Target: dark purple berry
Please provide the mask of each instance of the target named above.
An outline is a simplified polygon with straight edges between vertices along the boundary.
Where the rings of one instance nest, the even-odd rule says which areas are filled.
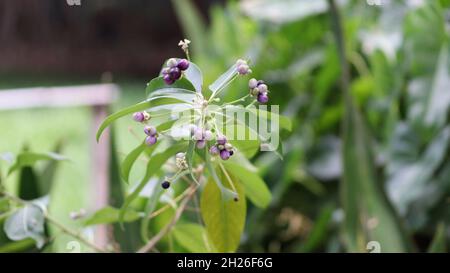
[[[226,137],[223,135],[219,135],[217,138],[217,143],[220,145],[225,145],[225,144],[227,141]]]
[[[157,138],[154,136],[149,136],[147,137],[146,137],[145,141],[146,145],[150,146],[154,145],[157,141]]]
[[[263,104],[267,103],[269,99],[266,93],[265,93],[258,95],[257,100],[258,102]]]
[[[220,156],[222,160],[228,160],[230,156],[230,152],[226,150],[222,150],[220,153]]]
[[[232,150],[229,151],[230,156],[232,156],[234,153],[234,151]]]
[[[175,67],[174,67],[172,68],[171,68],[168,75],[170,75],[170,77],[174,80],[178,80],[181,76],[181,72],[179,68]]]
[[[171,74],[167,74],[163,76],[163,79],[166,84],[170,85],[174,83],[176,81],[169,75]]]
[[[165,181],[161,183],[162,188],[164,189],[168,189],[169,188],[171,183],[169,181]]]
[[[181,59],[178,63],[177,66],[179,69],[183,71],[188,69],[189,65],[189,61],[185,59]]]
[[[240,201],[239,200],[239,198],[237,196],[232,199],[236,202]]]

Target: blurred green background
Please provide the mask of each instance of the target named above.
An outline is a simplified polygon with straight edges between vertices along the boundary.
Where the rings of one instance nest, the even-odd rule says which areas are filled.
[[[446,252],[450,235],[448,224],[450,219],[450,129],[449,124],[450,88],[450,3],[444,0],[335,1],[341,16],[337,19],[326,0],[164,1],[82,1],[81,7],[69,7],[62,1],[47,0],[26,7],[25,1],[1,3],[0,38],[0,89],[40,86],[60,86],[107,82],[118,83],[122,95],[111,111],[144,100],[145,83],[156,75],[164,59],[170,56],[181,57],[182,53],[177,47],[178,40],[186,37],[192,41],[191,56],[203,70],[205,83],[210,83],[237,59],[243,57],[250,58],[254,77],[265,80],[270,87],[271,103],[280,105],[281,112],[293,119],[294,131],[283,136],[284,160],[271,153],[261,153],[252,159],[274,195],[271,206],[264,211],[249,205],[246,227],[239,250],[247,252],[339,252],[370,251],[369,241],[378,241],[383,252]],[[6,110],[0,112],[0,153],[18,153],[25,147],[38,152],[52,151],[61,142],[61,153],[71,160],[67,163],[59,163],[51,189],[50,212],[62,222],[73,227],[80,227],[80,223],[69,218],[70,212],[89,207],[92,195],[89,160],[91,113],[89,108]],[[118,161],[141,141],[133,135],[133,124],[124,118],[114,125],[114,154]],[[53,241],[45,251],[65,252],[70,237],[54,232]],[[227,90],[225,100],[233,100],[247,93],[246,81],[237,81]],[[5,242],[0,251],[28,251],[33,244],[13,244]],[[337,25],[342,25],[344,49],[340,52],[335,35]],[[341,82],[342,63],[348,63],[347,84]],[[6,181],[6,188],[13,191],[17,188],[17,176]],[[139,177],[139,165],[133,181]]]

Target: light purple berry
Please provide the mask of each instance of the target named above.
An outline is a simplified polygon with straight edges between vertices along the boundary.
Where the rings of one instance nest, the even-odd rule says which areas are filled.
[[[181,59],[178,63],[177,66],[179,69],[183,71],[188,69],[189,65],[189,61],[185,59]]]
[[[143,112],[137,112],[133,114],[133,120],[135,120],[137,122],[143,122],[145,120],[145,116]]]
[[[199,149],[203,149],[206,145],[206,141],[204,140],[198,140],[196,144],[196,147]]]
[[[203,133],[203,129],[201,128],[196,128],[194,131],[193,135],[193,139],[198,141],[199,140],[203,140],[204,138]]]
[[[237,69],[238,73],[242,75],[245,75],[249,73],[250,71],[249,66],[245,64],[242,64],[238,66]]]
[[[217,143],[220,145],[225,145],[225,144],[227,141],[226,137],[224,135],[220,135],[218,136],[217,137]]]
[[[258,95],[257,99],[259,103],[260,103],[264,104],[268,102],[269,98],[268,99],[267,93],[263,93],[263,94]]]
[[[174,67],[170,69],[169,73],[170,77],[174,80],[178,80],[181,76],[181,72],[179,68],[175,67]]]
[[[220,156],[222,160],[228,160],[230,156],[230,152],[226,150],[222,150],[220,153]]]
[[[267,85],[263,83],[263,84],[258,85],[258,89],[260,92],[261,93],[266,93],[268,91],[268,87]]]
[[[208,141],[212,139],[213,136],[211,131],[209,130],[205,130],[205,132],[203,134],[204,139]]]
[[[257,87],[258,83],[258,82],[255,78],[251,78],[253,79],[250,79],[248,85],[250,89],[253,89]]]
[[[157,131],[155,127],[151,126],[146,126],[144,129],[144,133],[149,136],[153,136],[156,135]]]
[[[163,79],[166,84],[170,85],[174,83],[176,81],[169,75],[171,74],[167,74],[163,76]]]
[[[216,145],[212,146],[211,146],[209,151],[211,155],[217,155],[221,152],[220,151]]]
[[[170,58],[167,62],[167,66],[172,67],[176,67],[178,63],[176,59],[174,58]]]
[[[157,142],[157,138],[154,136],[147,136],[145,140],[146,145],[151,146],[155,144]]]
[[[162,74],[164,75],[169,74],[170,68],[166,67],[167,68],[162,69]]]

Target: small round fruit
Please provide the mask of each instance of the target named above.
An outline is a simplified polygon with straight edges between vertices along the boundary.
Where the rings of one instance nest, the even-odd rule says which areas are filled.
[[[226,137],[224,135],[221,135],[217,136],[217,143],[220,145],[224,145],[227,141]]]
[[[224,149],[224,151],[223,149],[220,153],[220,156],[222,160],[228,160],[230,156],[230,152]]]
[[[209,150],[210,154],[213,155],[217,155],[221,152],[220,151],[217,146],[213,145],[215,146],[211,146]]]
[[[189,65],[189,61],[185,59],[181,59],[178,63],[177,66],[179,69],[183,71],[188,69]]]
[[[147,126],[145,127],[144,128],[144,133],[149,136],[155,136],[157,133],[157,131],[155,127],[151,126]]]
[[[170,85],[174,83],[176,81],[169,75],[171,74],[167,74],[163,76],[163,79],[166,84]]]
[[[151,146],[155,144],[157,142],[157,138],[154,136],[147,136],[145,140],[146,145]]]
[[[198,140],[196,144],[196,147],[199,149],[203,149],[206,145],[206,141],[204,140]]]
[[[257,99],[259,103],[260,103],[264,104],[268,102],[269,99],[266,93],[258,95]]]
[[[165,181],[161,183],[162,188],[164,189],[168,189],[169,188],[171,183],[169,181]]]
[[[170,58],[167,62],[167,66],[172,68],[177,66],[178,62],[175,58]]]
[[[181,72],[179,68],[175,67],[174,67],[170,69],[169,73],[170,77],[174,80],[176,80],[180,79],[181,75]]]
[[[145,120],[145,116],[144,113],[140,112],[137,112],[133,114],[133,120],[135,120],[137,122],[143,122]]]
[[[255,78],[251,78],[253,79],[250,79],[248,85],[250,89],[253,89],[257,87],[258,83],[258,82]]]

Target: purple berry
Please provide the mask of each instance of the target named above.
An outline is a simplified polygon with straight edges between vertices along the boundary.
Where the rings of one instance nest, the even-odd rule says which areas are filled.
[[[259,95],[258,94],[257,100],[258,102],[263,104],[267,103],[269,99],[267,95],[267,93],[263,93]]]
[[[226,150],[222,150],[220,153],[220,156],[222,160],[228,160],[230,156],[230,152]]]
[[[171,68],[174,67],[176,67],[178,63],[178,61],[174,58],[170,58],[167,62],[167,66]]]
[[[217,146],[213,145],[215,146],[211,146],[209,151],[211,155],[217,155],[221,152],[220,151]]]
[[[170,186],[170,182],[169,181],[165,181],[161,183],[162,188],[164,189],[168,189]]]
[[[133,114],[133,120],[135,120],[137,122],[143,122],[145,120],[145,116],[143,112],[137,112]]]
[[[183,71],[188,69],[189,65],[189,61],[185,59],[181,59],[178,63],[177,66],[179,69]]]
[[[206,141],[204,140],[198,140],[196,144],[196,147],[199,149],[203,149],[206,145]]]
[[[162,70],[162,75],[166,75],[170,73],[169,72],[170,68],[166,67],[163,69]]]
[[[176,81],[169,75],[171,74],[167,74],[163,76],[163,79],[166,84],[170,85],[174,83]]]
[[[152,126],[146,126],[144,129],[144,133],[149,136],[155,136],[157,132],[156,128]]]
[[[251,78],[253,79],[250,79],[248,85],[250,89],[253,89],[257,87],[258,86],[258,82],[255,78]]]
[[[155,144],[157,142],[157,138],[154,136],[147,136],[145,140],[146,145],[151,146]]]
[[[208,141],[212,139],[213,136],[211,131],[209,130],[205,130],[205,132],[203,134],[204,139]]]
[[[193,136],[194,140],[198,140],[197,141],[205,139],[204,138],[203,132],[202,128],[196,128],[194,131]]]
[[[268,87],[267,85],[263,83],[263,84],[258,85],[258,89],[260,93],[266,93],[268,91]]]
[[[242,64],[238,66],[237,69],[238,73],[242,75],[245,75],[251,72],[251,71],[248,65],[244,64]]]
[[[229,152],[231,157],[234,153],[234,152],[235,151],[231,150]]]
[[[217,143],[220,145],[225,145],[225,144],[227,141],[226,137],[224,135],[220,135],[218,136],[217,137]]]
[[[181,73],[180,69],[176,68],[178,67],[175,67],[171,68],[168,75],[170,75],[170,76],[173,80],[177,80],[181,77]]]

